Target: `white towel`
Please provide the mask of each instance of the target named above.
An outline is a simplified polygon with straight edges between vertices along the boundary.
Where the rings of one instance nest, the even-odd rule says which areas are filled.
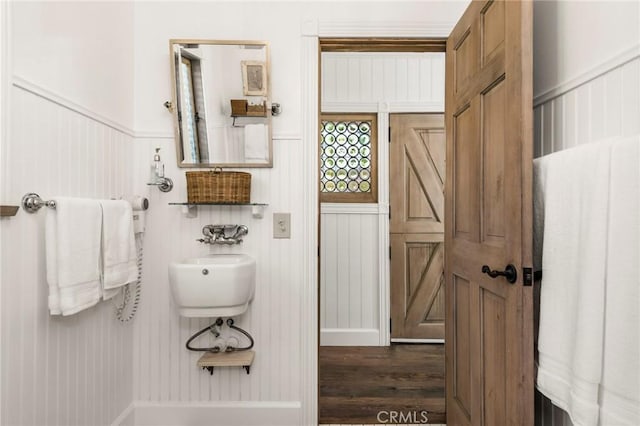
[[[597,425],[599,411],[598,394],[602,370],[604,326],[604,307],[606,264],[607,220],[609,195],[610,143],[599,143],[585,145],[552,154],[535,161],[537,198],[544,194],[544,201],[535,204],[544,206],[544,223],[539,337],[538,341],[539,361],[537,385],[541,392],[569,414],[576,425]]]
[[[47,279],[49,286],[49,310],[52,315],[71,315],[98,303],[101,295],[100,272],[101,209],[97,201],[84,199],[55,197],[56,209],[47,209],[45,237],[47,273]]]
[[[102,287],[104,300],[110,299],[118,293],[121,287],[137,279],[136,249],[133,225],[133,218],[131,205],[128,201],[120,200],[100,200],[102,211]]]
[[[611,171],[608,242],[603,366],[600,401],[600,423],[604,425],[640,425],[640,243],[640,137],[635,137],[614,143],[611,148]]]
[[[247,124],[244,128],[244,154],[245,160],[264,162],[268,161],[268,127],[263,124]]]

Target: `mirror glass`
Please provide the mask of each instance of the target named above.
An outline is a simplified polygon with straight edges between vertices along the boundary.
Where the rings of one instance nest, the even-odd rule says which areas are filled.
[[[178,167],[272,167],[271,109],[269,73],[269,43],[260,41],[194,40],[170,40],[172,80],[174,89],[172,106],[176,136]]]

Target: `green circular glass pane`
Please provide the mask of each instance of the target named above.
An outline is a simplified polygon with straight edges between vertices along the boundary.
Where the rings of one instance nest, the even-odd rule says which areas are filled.
[[[351,133],[355,133],[358,129],[358,125],[356,123],[352,122],[348,124],[348,131]]]
[[[347,142],[347,136],[343,135],[345,134],[340,134],[339,136],[338,134],[336,141],[337,139],[338,144],[343,145]]]
[[[348,183],[348,187],[351,192],[355,192],[358,190],[359,186],[357,182],[355,181],[351,181]]]
[[[357,135],[353,134],[352,134],[348,136],[348,142],[353,145],[357,143],[359,138],[358,137]]]
[[[345,132],[346,128],[347,130],[347,125],[343,122],[338,122],[336,126],[336,130],[341,133]]]
[[[335,176],[335,171],[330,169],[325,171],[325,175],[326,179],[331,180],[333,180]]]
[[[370,176],[370,172],[367,170],[361,170],[360,173],[360,178],[364,180],[368,180]]]
[[[364,157],[365,157],[369,156],[370,152],[370,148],[365,146],[361,148],[360,149],[360,154]]]
[[[333,122],[326,122],[324,126],[324,129],[328,132],[332,132],[335,130],[335,126]]]
[[[369,159],[363,158],[361,160],[360,158],[360,163],[361,167],[365,168],[369,167],[370,163]]]
[[[359,128],[362,133],[368,133],[370,130],[370,126],[368,123],[364,122],[360,124]]]
[[[360,183],[359,186],[360,191],[364,192],[368,192],[370,188],[370,186],[369,182],[365,181],[364,181]],[[331,181],[330,183],[332,183]]]
[[[335,136],[331,134],[329,134],[325,136],[324,141],[329,145],[330,145],[334,144],[335,140]]]
[[[338,179],[343,180],[347,177],[347,171],[344,169],[340,169],[337,171],[337,175]]]
[[[348,163],[349,167],[353,169],[357,168],[359,163],[357,158],[350,158],[348,161]],[[356,173],[357,175],[357,171],[354,170]]]
[[[324,160],[324,163],[325,167],[330,168],[332,168],[335,164],[335,160],[332,158],[328,158]]]
[[[347,160],[344,158],[339,158],[336,162],[337,166],[340,168],[344,168],[347,164]]]
[[[348,148],[348,154],[351,156],[356,156],[358,152],[358,149],[356,147],[352,146]]]
[[[354,169],[350,169],[348,172],[348,177],[353,180],[357,179],[358,175],[358,171]]]
[[[369,143],[370,139],[370,137],[369,136],[365,134],[366,135],[361,135],[359,139],[361,144],[366,145]]]
[[[345,156],[347,153],[347,149],[343,146],[339,146],[336,151],[337,155],[343,157],[341,156]]]
[[[335,191],[336,186],[334,182],[330,181],[325,183],[325,190],[331,192]]]
[[[333,147],[329,146],[324,149],[325,154],[328,156],[333,156],[335,153],[335,149]]]
[[[343,181],[339,181],[337,184],[337,187],[338,191],[344,192],[347,188],[347,183]]]

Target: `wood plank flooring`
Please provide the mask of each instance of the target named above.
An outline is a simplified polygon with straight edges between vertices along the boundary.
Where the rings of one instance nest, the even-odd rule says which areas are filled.
[[[445,372],[444,345],[422,344],[394,344],[389,347],[319,347],[319,424],[366,424],[423,423],[422,413],[426,412],[429,424],[445,423]],[[395,422],[391,422],[390,415],[399,419]]]

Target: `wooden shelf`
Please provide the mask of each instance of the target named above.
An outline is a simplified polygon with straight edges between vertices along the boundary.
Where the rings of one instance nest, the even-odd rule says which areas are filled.
[[[19,208],[19,206],[0,205],[0,217],[8,217],[15,216]]]
[[[197,366],[209,370],[210,374],[213,374],[214,367],[243,367],[249,375],[252,363],[255,356],[255,352],[251,350],[247,351],[226,352],[214,353],[207,352],[197,361]]]

